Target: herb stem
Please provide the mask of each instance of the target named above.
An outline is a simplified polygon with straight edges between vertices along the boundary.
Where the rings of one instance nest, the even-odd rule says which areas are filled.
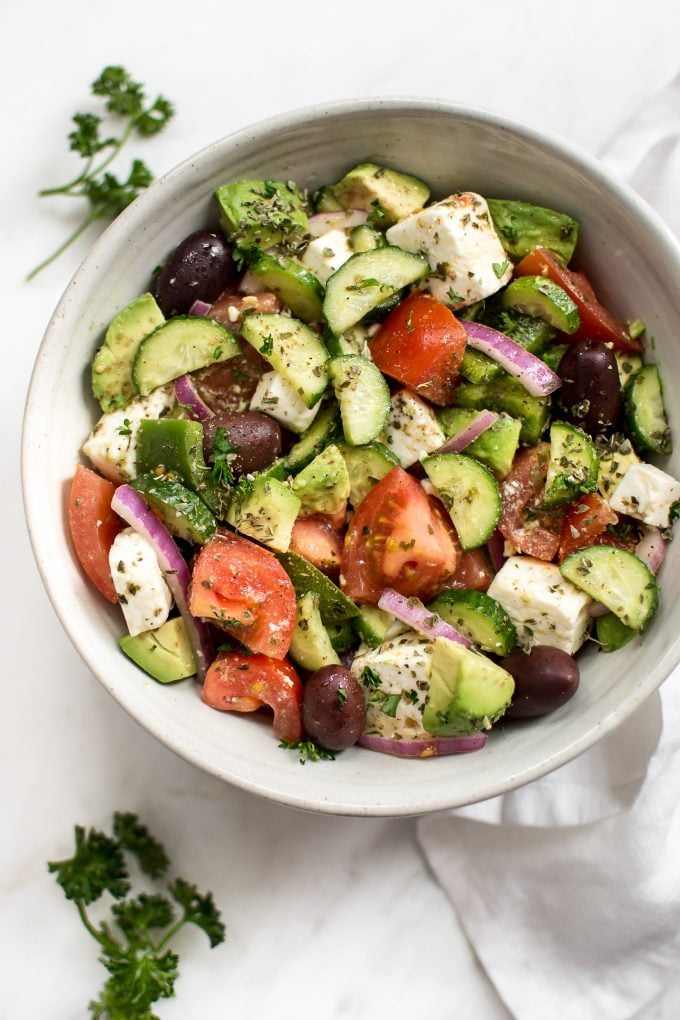
[[[72,189],[85,180],[89,174],[94,157],[90,157],[80,175],[67,184],[50,188],[39,190],[38,197],[47,197],[60,194],[67,194],[71,193]]]
[[[49,257],[33,268],[26,278],[27,281],[32,280],[35,276],[59,257],[67,247],[71,244],[94,222],[99,218],[99,213],[93,210],[80,224],[54,252]]]
[[[187,916],[185,911],[177,922],[170,928],[159,942],[154,947],[157,952],[160,952],[173,937],[187,922]]]
[[[92,937],[105,948],[107,944],[106,940],[102,934],[91,922],[87,914],[83,900],[76,900],[76,905],[80,918],[83,924]]]

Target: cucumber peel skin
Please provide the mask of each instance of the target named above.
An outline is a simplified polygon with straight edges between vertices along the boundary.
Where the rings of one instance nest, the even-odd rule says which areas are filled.
[[[350,446],[366,445],[376,438],[386,426],[390,409],[390,393],[388,385],[377,366],[362,355],[343,355],[329,360],[328,370],[340,409],[344,438]]]
[[[259,279],[266,288],[279,296],[284,304],[294,316],[306,323],[320,322],[322,315],[323,287],[316,277],[293,259],[269,252],[258,252],[249,265],[250,272]]]
[[[479,462],[464,454],[446,453],[433,455],[422,459],[422,465],[451,517],[463,550],[477,549],[488,540],[495,529],[502,513],[502,501],[498,483],[492,473]]]
[[[157,327],[139,345],[132,366],[132,380],[139,394],[146,396],[153,390],[186,374],[217,363],[226,361],[240,354],[240,348],[235,337],[213,319],[193,316],[175,316]]]
[[[672,452],[672,439],[663,400],[663,387],[657,364],[648,364],[629,378],[624,388],[624,410],[629,433],[634,446],[638,453],[645,451],[667,455]]]
[[[551,327],[567,334],[574,334],[579,327],[581,320],[577,305],[562,287],[543,276],[522,276],[512,280],[502,294],[501,303],[504,308],[515,310],[523,314],[542,319]]]
[[[333,334],[339,335],[358,323],[368,314],[406,287],[430,273],[430,266],[425,258],[390,245],[352,255],[327,281],[323,307],[324,316]]]
[[[596,619],[596,635],[604,654],[616,651],[623,647],[636,636],[636,632],[624,624],[614,613],[608,613]]]
[[[506,656],[516,647],[517,639],[515,627],[507,613],[497,601],[485,593],[469,589],[452,589],[441,592],[427,607],[465,635],[483,651],[500,656]]]
[[[634,554],[612,546],[588,546],[567,556],[559,567],[562,575],[577,587],[608,608],[627,627],[638,633],[643,633],[649,625],[658,607],[659,599],[659,586],[647,565]]]
[[[586,494],[597,491],[599,464],[599,456],[594,442],[584,431],[575,426],[562,422],[553,422],[550,431],[550,457],[542,505],[543,509],[556,509],[567,505],[575,500],[580,493]]]

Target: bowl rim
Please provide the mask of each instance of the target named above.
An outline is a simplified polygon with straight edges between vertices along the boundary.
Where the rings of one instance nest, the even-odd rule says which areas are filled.
[[[680,242],[658,213],[630,186],[585,149],[555,133],[483,107],[454,102],[442,98],[396,94],[382,97],[363,97],[309,105],[278,113],[236,130],[216,140],[179,162],[156,180],[102,232],[68,282],[50,318],[37,351],[27,391],[21,438],[21,477],[24,511],[32,552],[44,586],[57,617],[78,654],[105,689],[145,729],[178,756],[219,779],[278,804],[326,814],[381,817],[415,816],[477,803],[524,786],[570,762],[624,722],[661,685],[680,661],[680,635],[624,701],[610,711],[606,718],[556,752],[534,764],[495,782],[487,780],[484,794],[473,801],[464,796],[423,796],[422,805],[369,804],[367,808],[277,788],[266,789],[248,776],[204,760],[193,743],[176,739],[124,698],[101,675],[89,646],[79,641],[77,620],[61,605],[50,562],[50,550],[42,546],[37,510],[42,493],[38,472],[33,469],[39,407],[36,396],[48,381],[43,366],[57,323],[67,314],[71,292],[94,271],[101,252],[129,233],[137,221],[145,220],[148,208],[161,199],[166,185],[197,162],[209,161],[216,153],[314,121],[368,113],[437,113],[468,120],[505,131],[559,158],[612,192],[638,216],[680,273]]]

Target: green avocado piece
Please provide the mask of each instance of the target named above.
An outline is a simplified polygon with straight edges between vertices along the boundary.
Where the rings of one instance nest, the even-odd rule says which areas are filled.
[[[301,501],[286,483],[265,475],[258,475],[253,478],[243,478],[237,486],[226,517],[228,523],[241,533],[250,537],[277,552],[286,552],[290,545],[293,526],[301,508]]]
[[[457,387],[454,397],[454,406],[478,409],[488,409],[499,413],[503,412],[521,421],[520,441],[523,445],[534,446],[538,443],[547,424],[550,408],[550,397],[532,397],[518,380],[508,376],[485,384],[462,383]]]
[[[332,189],[334,199],[345,209],[359,209],[374,213],[375,226],[387,227],[408,216],[423,207],[430,197],[430,190],[424,182],[412,176],[372,163],[365,163],[352,168]]]
[[[295,626],[289,652],[290,657],[302,668],[313,672],[327,665],[340,664],[340,659],[331,642],[330,636],[322,621],[319,606],[319,595],[310,591],[298,599]]]
[[[435,638],[432,651],[430,686],[423,714],[423,727],[430,733],[437,736],[467,735],[488,727],[504,714],[511,701],[514,691],[514,679],[508,672],[484,656],[446,638]]]
[[[611,612],[596,618],[596,636],[603,652],[608,653],[616,651],[625,645],[636,636],[636,631],[624,624],[615,614]]]
[[[514,200],[486,199],[489,207],[495,229],[507,254],[516,262],[538,247],[544,247],[552,251],[560,257],[566,265],[572,258],[579,234],[579,222],[568,214],[527,202]]]
[[[292,489],[301,501],[301,512],[305,517],[315,513],[332,515],[342,508],[350,493],[350,477],[342,454],[336,445],[330,445],[313,459],[310,463],[297,474],[292,483]]]
[[[513,310],[503,308],[499,301],[495,301],[483,310],[481,317],[482,322],[511,338],[531,353],[539,356],[556,333],[544,320],[523,314]],[[484,353],[468,347],[465,351],[461,365],[461,375],[471,383],[483,383],[508,375],[498,363]]]
[[[242,180],[225,184],[217,188],[215,193],[221,215],[221,225],[233,243],[243,250],[254,246],[265,250],[284,241],[300,241],[308,231],[308,220],[300,193],[285,183],[271,180]]]
[[[91,371],[92,389],[104,412],[123,408],[138,395],[132,376],[132,368],[136,353],[142,341],[160,325],[166,321],[152,294],[146,292],[134,300],[113,319],[107,330],[104,341],[93,359]]]
[[[464,452],[478,460],[492,471],[500,479],[505,478],[510,471],[518,446],[522,424],[519,420],[501,412],[495,423],[480,436],[466,447]],[[462,408],[447,408],[438,413],[437,418],[442,429],[448,439],[469,424],[477,415],[478,411]]]
[[[359,607],[341,591],[330,579],[303,557],[293,552],[289,551],[276,556],[290,578],[297,596],[304,596],[308,591],[318,594],[321,617],[326,626],[359,616]]]
[[[195,659],[183,619],[177,617],[167,621],[158,629],[142,633],[136,636],[125,635],[119,639],[119,644],[123,652],[154,679],[161,683],[171,683],[194,675],[197,670]]]

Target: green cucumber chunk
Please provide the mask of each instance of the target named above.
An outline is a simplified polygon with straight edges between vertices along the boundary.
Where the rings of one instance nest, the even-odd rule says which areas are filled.
[[[385,246],[386,242],[383,234],[368,224],[361,224],[352,228],[349,233],[349,242],[352,249],[355,253],[359,253],[376,249]]]
[[[608,613],[596,619],[596,636],[603,652],[608,653],[615,651],[623,647],[636,636],[636,631],[625,625],[614,613]]]
[[[353,624],[353,620],[345,620],[337,623],[327,625],[326,628],[332,645],[335,651],[340,654],[347,651],[357,644],[357,636]]]
[[[151,473],[138,476],[131,483],[132,487],[142,495],[152,511],[158,516],[172,534],[186,541],[196,544],[204,544],[216,532],[216,521],[214,515],[199,496],[180,482],[172,478]]]
[[[292,490],[301,502],[300,512],[304,517],[317,513],[332,515],[341,510],[345,505],[350,493],[350,479],[344,458],[338,447],[332,444],[326,447],[304,468],[296,475],[292,482]]]
[[[336,184],[332,186],[333,196],[344,209],[359,209],[372,212],[375,222],[386,228],[422,208],[429,199],[431,192],[424,182],[410,175],[372,163],[364,163],[353,168]]]
[[[353,621],[357,633],[364,643],[371,648],[378,648],[385,640],[389,629],[395,621],[395,617],[374,605],[364,604],[359,607],[359,616]]]
[[[448,623],[464,634],[483,651],[501,656],[508,655],[517,645],[517,635],[511,619],[501,605],[486,593],[468,589],[444,590],[428,605],[428,609],[441,617]]]
[[[190,316],[176,316],[160,325],[139,344],[132,367],[132,378],[138,393],[144,395],[184,374],[227,360],[241,353],[236,338],[213,319]]]
[[[602,603],[628,627],[637,632],[643,632],[648,626],[658,606],[659,598],[659,588],[654,576],[645,563],[632,553],[614,547],[602,545],[587,547],[567,556],[560,567],[561,574],[597,601]]]
[[[339,449],[346,463],[350,481],[349,500],[355,509],[376,484],[395,467],[400,466],[400,461],[385,445],[377,441],[373,441],[365,445],[359,446],[341,445]]]
[[[508,672],[481,654],[445,638],[436,638],[432,645],[430,686],[423,714],[423,726],[430,734],[438,736],[452,736],[470,734],[481,729],[488,729],[508,708],[514,692],[514,680]]]
[[[550,410],[550,398],[531,396],[519,381],[508,376],[486,384],[474,385],[470,383],[462,383],[457,386],[454,397],[454,406],[459,407],[472,408],[477,410],[488,409],[499,413],[503,412],[521,421],[520,441],[523,445],[534,446],[539,442],[547,424]]]
[[[342,211],[344,207],[340,203],[335,197],[332,186],[324,186],[315,193],[312,200],[315,212],[329,212]]]
[[[562,422],[554,422],[550,429],[550,455],[542,506],[546,509],[553,509],[565,506],[575,500],[580,493],[591,493],[596,491],[598,482],[599,458],[596,446],[592,439],[578,427]]]
[[[575,303],[563,288],[543,276],[521,276],[511,281],[502,294],[501,300],[503,307],[516,310],[523,314],[542,319],[555,329],[568,334],[574,333],[580,326],[580,314]]]
[[[284,304],[295,317],[306,323],[319,322],[322,316],[323,287],[317,278],[300,264],[285,255],[259,252],[249,264],[249,270],[266,288],[279,296]]]
[[[390,393],[388,385],[377,366],[371,361],[359,355],[344,355],[330,359],[328,370],[340,409],[344,438],[347,443],[354,446],[367,444],[376,438],[385,428],[390,410]]]
[[[151,293],[145,293],[133,301],[114,318],[107,329],[104,341],[93,359],[91,380],[93,394],[105,412],[126,407],[138,394],[132,378],[132,369],[135,356],[142,341],[164,322],[165,318]]]
[[[323,309],[324,316],[332,332],[337,335],[343,333],[404,288],[425,276],[430,270],[426,259],[393,246],[387,246],[373,250],[359,253],[350,257],[327,281]]]
[[[308,221],[301,195],[297,190],[282,182],[269,180],[242,180],[225,184],[216,189],[215,195],[220,211],[221,226],[234,245],[244,250],[254,247],[265,249],[284,241],[301,241],[308,230]]]
[[[547,248],[557,254],[566,266],[572,258],[579,234],[579,222],[568,214],[523,201],[495,199],[489,198],[487,202],[496,231],[506,252],[513,261],[518,262],[537,247]]]
[[[141,633],[135,636],[125,635],[119,638],[119,644],[123,652],[152,678],[161,683],[171,683],[196,675],[197,669],[194,655],[184,622],[180,616],[167,621],[158,629]]]
[[[518,448],[522,424],[519,420],[501,412],[493,425],[465,448],[465,452],[486,466],[500,479],[505,478],[510,471]],[[437,413],[438,421],[447,439],[456,434],[477,417],[477,411],[463,408],[447,408]]]
[[[321,617],[326,626],[359,616],[359,608],[324,574],[301,556],[291,551],[276,555],[279,561],[288,575],[299,598],[309,592],[318,594]]]
[[[672,451],[672,439],[663,399],[663,385],[657,364],[649,364],[631,377],[624,388],[624,408],[629,431],[633,444],[638,452],[647,451],[669,455]]]
[[[255,350],[259,352],[290,386],[294,387],[306,406],[312,408],[317,404],[326,389],[328,381],[326,366],[328,353],[317,333],[304,323],[285,315],[274,313],[256,313],[245,316],[240,334]]]
[[[290,474],[296,474],[304,468],[320,453],[329,445],[342,436],[339,408],[334,401],[319,412],[311,426],[301,435],[299,440],[291,447],[284,461],[286,469]]]
[[[422,465],[449,513],[456,529],[462,548],[466,550],[477,548],[487,541],[495,529],[501,514],[502,504],[498,483],[491,472],[472,457],[455,453],[443,453],[423,458]]]
[[[253,479],[245,478],[241,480],[235,490],[227,515],[227,522],[241,533],[278,552],[285,552],[289,549],[294,523],[299,513],[301,504],[299,498],[293,493],[288,485],[274,478],[257,475]]]
[[[313,672],[325,666],[341,663],[339,657],[333,646],[329,635],[322,621],[319,608],[320,600],[316,593],[310,591],[297,599],[296,621],[289,651],[290,656],[300,667]]]

